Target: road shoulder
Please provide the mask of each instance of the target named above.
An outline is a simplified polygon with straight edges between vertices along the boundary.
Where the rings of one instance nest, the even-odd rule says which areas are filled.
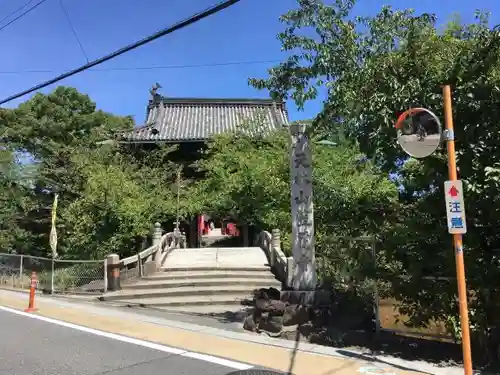
[[[368,367],[376,367],[379,371],[371,373],[383,374],[406,375],[421,373],[396,367],[379,362],[371,362],[369,357],[355,359],[335,355],[335,349],[300,343],[298,350],[294,350],[295,343],[250,334],[234,332],[225,332],[212,328],[183,323],[178,323],[176,327],[161,324],[161,319],[138,319],[138,314],[131,314],[83,303],[60,301],[45,297],[37,297],[38,310],[35,314],[49,318],[94,329],[182,349],[187,351],[220,357],[286,372],[290,370],[290,364],[293,360],[293,374],[298,375],[323,375],[331,373],[346,375],[369,371]],[[0,291],[0,305],[18,310],[24,310],[27,302],[25,294],[4,291]]]

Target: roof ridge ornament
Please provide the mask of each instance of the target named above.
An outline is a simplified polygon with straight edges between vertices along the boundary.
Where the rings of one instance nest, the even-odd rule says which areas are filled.
[[[156,82],[149,91],[151,96],[150,102],[155,103],[159,102],[161,100],[161,96],[162,95],[158,94],[158,90],[163,87],[157,82]]]

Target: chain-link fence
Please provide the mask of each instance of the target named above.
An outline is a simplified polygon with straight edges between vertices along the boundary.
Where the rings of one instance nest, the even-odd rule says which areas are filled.
[[[107,276],[106,273],[106,262],[101,260],[97,261],[71,260],[55,260],[54,264],[54,268],[52,273],[54,289],[55,293],[100,293],[106,291]]]
[[[5,288],[26,289],[30,288],[30,283],[32,272],[36,272],[37,281],[37,289],[46,293],[78,294],[99,293],[104,293],[107,289],[107,273],[105,260],[64,260],[39,257],[25,255],[5,254],[0,254],[0,286]]]
[[[0,254],[0,286],[4,287],[21,288],[28,288],[30,281],[24,277],[22,266],[22,256],[9,254]]]

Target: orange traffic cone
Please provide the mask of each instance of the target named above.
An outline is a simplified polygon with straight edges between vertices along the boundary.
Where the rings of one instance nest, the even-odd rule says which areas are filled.
[[[37,280],[36,273],[37,272],[33,271],[31,277],[31,281],[29,297],[29,304],[27,309],[25,309],[25,312],[33,312],[37,311],[37,310],[34,303],[35,297],[35,292]]]

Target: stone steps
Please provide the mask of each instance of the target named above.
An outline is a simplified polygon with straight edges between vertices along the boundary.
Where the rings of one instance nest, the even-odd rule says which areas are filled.
[[[99,297],[100,301],[108,301],[115,305],[149,307],[174,312],[183,312],[191,314],[216,314],[230,312],[241,312],[248,308],[240,303],[253,298],[252,292],[256,289],[274,287],[281,290],[281,284],[273,275],[267,263],[267,259],[261,248],[205,248],[201,249],[176,249],[167,256],[159,272],[136,280],[131,280],[122,283],[122,291],[109,292]]]
[[[190,286],[185,286],[163,289],[140,289],[136,290],[127,288],[120,291],[107,293],[98,298],[102,301],[120,300],[126,300],[142,298],[172,297],[193,296],[216,295],[224,295],[233,294],[245,296],[245,297],[251,294],[253,290],[260,287],[264,287],[267,283],[262,283],[262,285],[244,285],[240,284],[234,285],[208,286],[204,287]]]
[[[233,277],[223,278],[219,277],[217,278],[204,278],[194,279],[186,278],[181,280],[177,279],[142,280],[136,283],[126,285],[125,290],[152,289],[171,289],[189,287],[201,288],[210,287],[221,287],[219,286],[227,287],[233,285],[243,286],[249,288],[254,288],[251,290],[261,287],[268,287],[272,286],[278,288],[282,285],[277,280],[268,278],[243,278]]]
[[[194,295],[161,297],[141,298],[128,299],[112,300],[113,304],[128,306],[153,307],[161,307],[166,309],[170,308],[178,311],[185,309],[195,312],[201,309],[199,307],[211,307],[212,310],[216,310],[221,308],[221,306],[227,307],[231,307],[231,309],[240,308],[246,308],[240,303],[253,297],[249,294],[247,295],[240,293],[228,293],[224,295],[206,295],[202,296]]]
[[[221,315],[232,314],[230,315],[238,314],[239,316],[238,321],[242,321],[244,317],[248,315],[253,308],[249,306],[240,305],[239,301],[235,301],[238,303],[227,304],[225,305],[220,303],[209,305],[170,305],[156,306],[153,308],[160,310],[171,313],[179,313],[183,314],[208,316]]]
[[[258,247],[239,248],[224,248],[176,249],[168,255],[164,262],[164,267],[169,268],[183,267],[186,268],[209,267],[231,268],[248,267],[264,267],[269,263],[263,250]]]
[[[270,272],[268,267],[260,269],[235,270],[233,268],[225,270],[223,269],[213,269],[209,268],[203,269],[193,269],[189,270],[181,269],[164,269],[163,271],[147,277],[143,277],[142,280],[152,281],[165,280],[192,280],[215,279],[223,278],[232,279],[255,279],[255,278],[275,281],[274,275]]]
[[[229,272],[227,273],[235,272],[240,273],[238,272],[253,273],[263,272],[270,273],[270,267],[265,265],[249,267],[243,266],[238,267],[232,266],[225,266],[203,265],[201,266],[197,265],[192,266],[162,266],[160,269],[161,272],[153,276],[152,277],[160,276],[162,272],[170,274],[185,272],[183,273],[188,273],[197,274],[209,272],[215,273],[220,272]]]

